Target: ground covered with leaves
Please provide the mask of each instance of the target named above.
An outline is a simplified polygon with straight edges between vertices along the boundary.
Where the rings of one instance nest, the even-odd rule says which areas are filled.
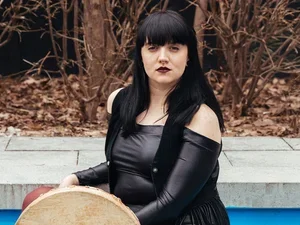
[[[12,78],[0,78],[0,136],[10,135],[31,136],[84,136],[101,137],[106,135],[107,127],[107,123],[98,120],[93,123],[85,123],[81,122],[81,116],[77,102],[69,94],[66,90],[61,78],[32,77]],[[227,130],[223,136],[269,136],[292,137],[300,137],[300,90],[299,92],[300,80],[289,77],[284,79],[275,78],[268,83],[264,91],[249,110],[247,116],[237,118],[233,118],[230,109],[230,105],[222,105]],[[105,111],[104,107],[98,107],[98,119]]]

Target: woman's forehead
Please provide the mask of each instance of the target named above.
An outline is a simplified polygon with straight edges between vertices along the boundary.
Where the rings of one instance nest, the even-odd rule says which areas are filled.
[[[147,42],[146,43],[145,41],[144,46],[155,45],[163,46],[166,45],[187,45],[185,44],[178,43],[172,42],[167,42],[163,44],[158,44]]]
[[[166,39],[161,38],[163,39],[158,39],[156,38],[152,39],[148,37],[146,37],[144,43],[144,45],[159,45],[163,46],[161,45],[172,44],[182,44],[182,45],[187,44],[181,41],[177,40],[176,40],[169,38],[171,39],[168,39],[164,38]]]

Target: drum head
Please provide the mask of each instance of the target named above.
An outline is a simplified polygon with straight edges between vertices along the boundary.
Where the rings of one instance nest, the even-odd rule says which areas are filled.
[[[91,187],[74,186],[63,188],[50,190],[50,191],[42,195],[31,203],[22,213],[15,225],[138,225],[140,224],[134,213],[126,206],[122,203],[120,199],[102,190]]]

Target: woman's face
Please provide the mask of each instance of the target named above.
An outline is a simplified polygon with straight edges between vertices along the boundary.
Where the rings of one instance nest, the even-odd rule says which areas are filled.
[[[144,68],[149,78],[149,84],[161,85],[168,86],[173,86],[176,84],[183,74],[188,60],[188,49],[187,45],[177,44],[172,44],[170,43],[163,46],[151,45],[146,43],[142,48],[141,52]]]

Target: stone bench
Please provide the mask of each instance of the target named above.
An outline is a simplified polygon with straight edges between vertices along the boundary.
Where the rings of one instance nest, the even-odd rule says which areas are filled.
[[[226,206],[241,207],[254,207],[279,208],[300,207],[300,139],[269,137],[225,137],[223,140],[223,151],[220,156],[219,160],[221,168],[218,187],[222,200]],[[0,209],[20,209],[22,201],[26,194],[38,186],[45,185],[57,186],[63,177],[73,172],[87,168],[105,160],[104,153],[105,138],[71,137],[14,137],[0,137]]]

